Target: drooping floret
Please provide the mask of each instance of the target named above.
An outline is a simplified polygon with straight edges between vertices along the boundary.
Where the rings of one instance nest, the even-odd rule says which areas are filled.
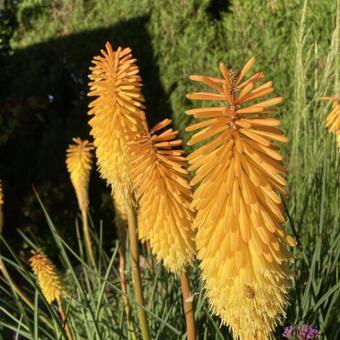
[[[193,213],[191,206],[192,190],[188,182],[184,150],[177,148],[183,142],[176,138],[178,132],[170,128],[160,132],[172,122],[168,118],[159,123],[149,131],[147,127],[131,147],[132,157],[132,172],[139,201],[139,236],[141,240],[149,241],[152,250],[158,260],[163,262],[167,269],[175,273],[182,274],[188,264],[192,261],[194,253],[194,233],[192,229]]]

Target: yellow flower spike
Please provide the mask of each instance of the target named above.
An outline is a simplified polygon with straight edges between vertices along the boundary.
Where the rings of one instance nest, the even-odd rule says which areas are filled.
[[[92,61],[94,66],[90,67],[90,89],[88,96],[97,97],[90,104],[88,114],[92,116],[89,122],[96,149],[98,167],[101,177],[105,179],[111,187],[113,197],[118,192],[122,192],[125,202],[128,224],[130,248],[131,268],[136,301],[139,305],[137,311],[143,339],[148,340],[150,337],[145,310],[140,306],[144,305],[140,274],[138,242],[136,231],[136,218],[133,201],[134,193],[130,172],[129,153],[127,143],[134,140],[136,135],[140,130],[145,119],[144,108],[144,98],[141,92],[142,82],[136,60],[132,56],[130,48],[118,48],[115,52],[107,41],[105,50],[101,50],[101,55],[94,57]]]
[[[3,208],[4,200],[3,187],[1,179],[0,181],[0,234],[2,234],[3,228]]]
[[[106,46],[106,50],[101,50],[101,55],[94,57],[92,62],[94,66],[90,68],[91,72],[89,76],[90,80],[90,91],[87,95],[98,97],[89,104],[90,109],[89,114],[93,116],[89,122],[96,149],[96,153],[100,174],[107,182],[112,187],[112,191],[120,190],[129,198],[132,191],[132,183],[129,170],[128,152],[126,142],[132,138],[141,126],[141,122],[145,119],[143,102],[144,100],[141,90],[142,82],[136,61],[132,56],[130,48],[119,48],[113,52],[111,45],[107,41]]]
[[[74,187],[82,216],[84,236],[88,255],[94,268],[96,265],[95,259],[93,251],[89,228],[87,212],[89,204],[88,191],[91,167],[92,165],[92,156],[91,152],[94,148],[90,142],[86,140],[83,141],[79,138],[73,138],[74,144],[70,144],[67,150],[66,162],[67,168],[70,174],[71,181]]]
[[[193,220],[193,212],[191,207],[192,191],[187,179],[186,161],[183,150],[177,148],[183,142],[175,137],[178,132],[168,127],[172,120],[166,119],[159,123],[149,131],[146,126],[144,134],[140,134],[138,140],[130,146],[133,159],[131,172],[133,176],[139,201],[139,236],[141,240],[149,241],[153,252],[158,260],[163,262],[166,268],[174,273],[183,274],[186,266],[192,261],[194,253],[194,233],[191,227]],[[163,132],[159,131],[166,128]]]
[[[92,162],[92,156],[91,152],[94,148],[90,142],[86,140],[83,141],[79,138],[72,138],[74,144],[70,144],[67,150],[67,154],[66,161],[68,171],[70,174],[71,181],[74,187],[76,194],[80,210],[87,210],[89,205],[88,191],[90,174]]]
[[[284,309],[287,302],[287,294],[290,282],[290,274],[287,263],[291,257],[286,249],[286,245],[293,246],[297,243],[283,231],[282,225],[285,221],[281,195],[287,195],[285,175],[286,171],[276,142],[285,143],[289,141],[279,128],[280,121],[267,116],[277,111],[271,107],[283,101],[281,97],[266,99],[261,98],[273,92],[273,82],[268,82],[261,85],[256,84],[264,78],[263,72],[258,72],[245,79],[255,61],[252,57],[238,75],[221,63],[220,67],[222,78],[217,78],[202,76],[190,76],[192,80],[201,82],[212,88],[215,92],[203,92],[188,94],[188,99],[222,101],[221,105],[189,110],[185,113],[201,120],[188,127],[187,131],[200,130],[193,135],[187,144],[192,145],[202,142],[206,143],[188,156],[190,165],[189,170],[196,172],[191,184],[199,184],[193,196],[193,205],[198,211],[193,225],[197,231],[196,244],[206,290],[213,312],[219,315],[224,323],[230,327],[235,338],[246,340],[255,339],[262,340],[272,338],[272,331],[285,315]]]
[[[54,265],[42,251],[37,251],[29,260],[30,264],[33,272],[37,277],[39,285],[44,296],[50,305],[55,299],[59,302],[63,295],[65,295],[66,291],[63,285],[61,278],[58,273],[56,268]]]
[[[332,101],[332,110],[328,115],[326,119],[326,127],[328,128],[329,132],[335,134],[336,136],[338,146],[340,149],[340,96],[334,96],[330,97],[321,97],[321,100],[328,100]]]
[[[194,310],[188,277],[185,271],[186,266],[192,261],[195,252],[194,241],[194,232],[192,228],[193,212],[191,207],[192,191],[187,178],[188,171],[184,168],[188,162],[183,155],[184,150],[175,148],[181,145],[182,141],[176,138],[178,132],[168,127],[172,120],[165,119],[149,130],[145,121],[144,128],[134,143],[129,143],[132,159],[131,172],[139,201],[139,238],[144,241],[148,241],[152,250],[158,261],[162,261],[166,268],[172,272],[180,275],[183,299],[183,307],[186,320],[187,336],[189,340],[196,340]]]

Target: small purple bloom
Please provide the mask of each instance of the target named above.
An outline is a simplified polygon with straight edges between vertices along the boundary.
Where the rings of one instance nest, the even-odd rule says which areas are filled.
[[[308,325],[304,324],[300,326],[299,327],[299,334],[298,332],[299,339],[303,340],[307,340],[318,339],[320,335],[320,331],[315,327],[312,325]]]
[[[315,327],[312,325],[303,324],[298,326],[289,325],[291,326],[286,326],[284,330],[283,337],[288,339],[291,340],[315,340],[319,339],[320,335],[320,331]]]
[[[292,325],[288,326],[287,325],[284,329],[283,337],[290,339],[294,336],[295,327]]]

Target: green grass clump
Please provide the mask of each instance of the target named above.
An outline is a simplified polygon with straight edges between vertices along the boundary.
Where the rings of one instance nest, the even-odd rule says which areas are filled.
[[[81,234],[77,218],[76,227],[78,238],[78,249],[74,249],[61,238],[55,225],[38,195],[37,197],[58,251],[58,256],[55,260],[63,273],[67,294],[63,299],[63,305],[66,316],[66,320],[71,329],[75,339],[133,339],[131,331],[121,301],[121,293],[118,269],[118,243],[114,245],[110,252],[105,251],[103,245],[103,225],[99,229],[99,235],[93,234],[97,251],[97,265],[94,269],[86,260],[85,244],[81,241]],[[5,240],[1,236],[1,248],[9,255],[1,257],[12,274],[16,270],[16,280],[21,283],[25,295],[32,299],[34,306],[33,310],[17,295],[5,281],[1,280],[0,310],[3,316],[0,320],[0,329],[5,339],[10,334],[19,335],[26,339],[60,339],[66,336],[61,319],[56,306],[48,304],[27,264],[14,252]],[[181,292],[178,279],[164,270],[161,265],[148,265],[145,250],[141,259],[145,301],[144,308],[147,314],[152,339],[185,339],[185,322],[182,316],[182,307]],[[195,313],[198,323],[198,332],[202,335],[202,339],[223,339],[222,330],[219,329],[218,321],[213,319],[210,315],[199,278],[198,270],[194,269],[190,275],[194,286],[196,309]],[[128,259],[127,264],[128,298],[133,314],[134,329],[137,330],[137,338],[141,337],[138,328],[136,309],[136,303],[133,297],[132,280],[130,273],[130,263]],[[43,244],[37,244],[34,239],[20,232],[26,244],[33,250],[41,249],[48,251]]]

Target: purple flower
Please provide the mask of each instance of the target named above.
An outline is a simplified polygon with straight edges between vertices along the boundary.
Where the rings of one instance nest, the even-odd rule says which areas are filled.
[[[284,329],[283,337],[290,339],[294,336],[295,331],[295,327],[292,325],[288,326],[287,325]]]
[[[284,330],[283,337],[292,340],[315,340],[319,339],[320,335],[320,331],[315,327],[313,325],[301,324],[303,325],[296,326],[292,325],[288,326],[286,326]]]
[[[308,325],[304,324],[300,326],[299,327],[299,334],[298,332],[299,339],[304,340],[318,339],[320,335],[320,331],[315,327],[312,325]]]

